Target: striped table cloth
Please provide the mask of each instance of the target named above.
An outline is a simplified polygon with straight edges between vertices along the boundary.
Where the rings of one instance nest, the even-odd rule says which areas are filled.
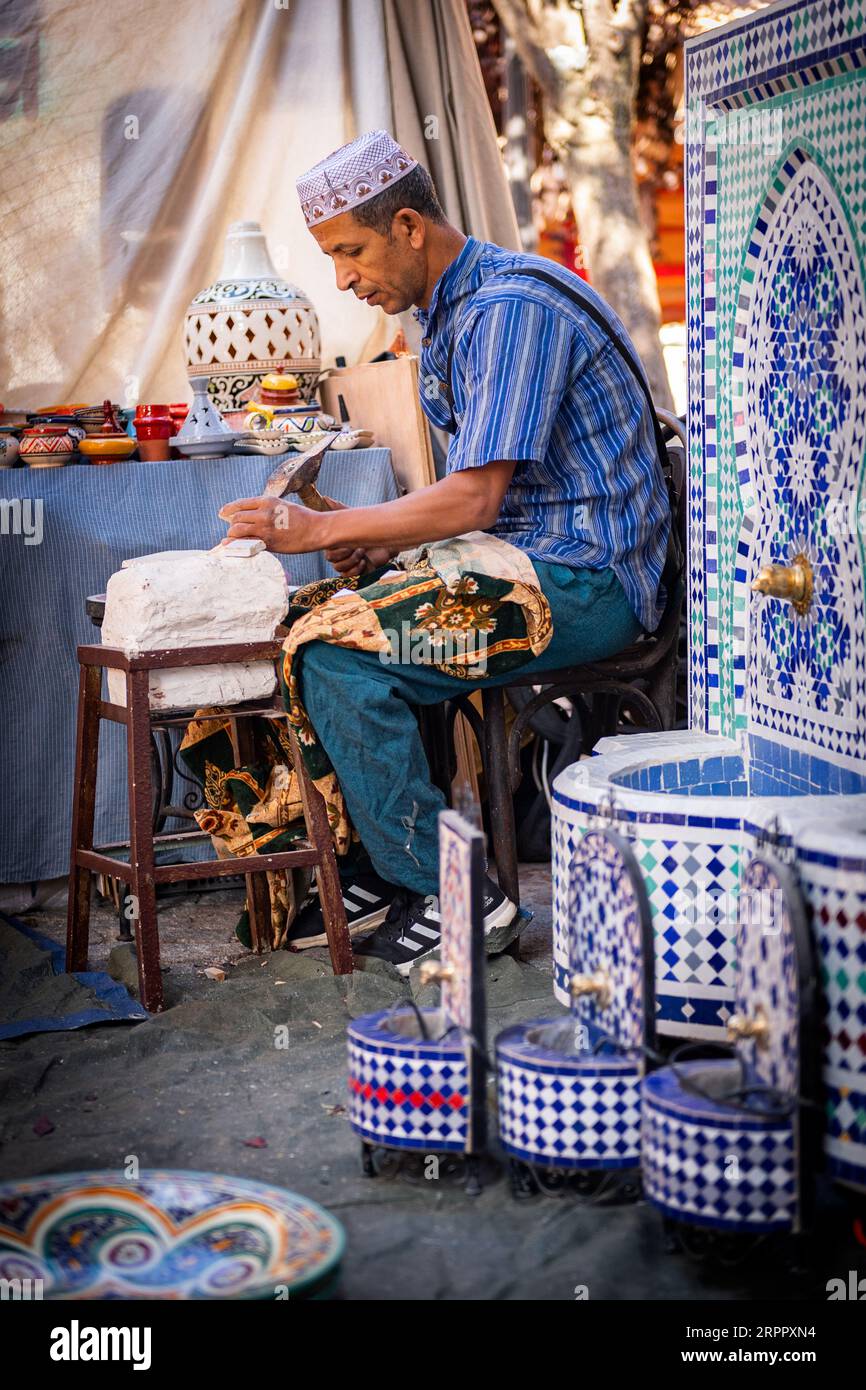
[[[209,548],[226,534],[217,512],[224,503],[240,497],[258,495],[275,464],[272,458],[243,454],[225,459],[103,466],[72,466],[55,470],[13,469],[0,474],[0,883],[21,883],[59,876],[68,872],[78,674],[76,646],[100,640],[85,612],[86,596],[104,592],[108,579],[124,559],[163,550]],[[353,507],[395,499],[399,492],[387,448],[330,453],[320,471],[319,490]],[[95,842],[108,843],[128,838],[125,729],[102,723]],[[303,584],[334,573],[321,554],[282,558],[291,584]]]

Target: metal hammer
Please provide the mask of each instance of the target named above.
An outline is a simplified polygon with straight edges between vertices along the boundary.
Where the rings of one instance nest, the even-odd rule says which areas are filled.
[[[331,509],[319,493],[315,485],[323,459],[329,447],[338,436],[339,430],[329,433],[317,444],[298,457],[282,460],[269,477],[263,490],[264,495],[278,497],[288,493],[296,493],[303,505],[312,510],[327,511]]]

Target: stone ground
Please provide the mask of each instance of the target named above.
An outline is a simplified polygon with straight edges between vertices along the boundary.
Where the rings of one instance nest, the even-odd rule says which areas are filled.
[[[349,1017],[391,1005],[414,990],[421,1003],[433,1001],[384,965],[335,980],[322,950],[253,957],[233,937],[240,897],[236,890],[166,900],[160,920],[167,1012],[135,1026],[115,1024],[0,1043],[0,1179],[87,1168],[121,1169],[127,1155],[136,1155],[141,1165],[217,1171],[287,1186],[320,1201],[340,1218],[349,1237],[339,1293],[346,1299],[574,1299],[576,1286],[585,1285],[592,1300],[826,1299],[825,1281],[859,1266],[851,1216],[843,1198],[832,1188],[821,1192],[817,1237],[807,1253],[776,1245],[764,1247],[735,1269],[697,1264],[681,1253],[667,1253],[659,1216],[644,1203],[614,1207],[543,1197],[516,1203],[495,1167],[480,1198],[469,1199],[447,1165],[438,1181],[425,1181],[416,1167],[374,1180],[362,1178],[356,1142],[345,1119],[345,1028]],[[551,994],[549,870],[525,865],[521,876],[525,903],[536,913],[522,940],[522,960],[504,956],[488,961],[489,1039],[509,1023],[561,1013]],[[97,908],[92,925],[90,968],[105,969],[118,931],[115,914]],[[26,918],[41,932],[62,940],[66,922],[57,902]],[[226,980],[214,982],[202,972],[213,964],[225,968]],[[278,1025],[288,1025],[288,1048],[274,1045]]]

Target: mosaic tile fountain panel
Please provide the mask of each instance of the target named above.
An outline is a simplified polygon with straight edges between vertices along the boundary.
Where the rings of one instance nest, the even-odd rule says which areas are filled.
[[[791,0],[687,45],[687,249],[689,294],[690,632],[692,728],[733,736],[748,729],[753,762],[771,792],[857,791],[866,787],[866,603],[864,595],[866,400],[866,139],[866,0]],[[808,614],[800,618],[789,604],[750,593],[750,584],[761,564],[790,562],[804,553],[813,567],[816,593]]]

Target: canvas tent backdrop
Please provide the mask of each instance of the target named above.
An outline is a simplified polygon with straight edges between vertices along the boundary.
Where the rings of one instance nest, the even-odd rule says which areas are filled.
[[[386,346],[399,325],[336,290],[332,267],[305,228],[293,186],[298,173],[366,129],[385,128],[430,169],[449,219],[467,233],[517,249],[520,240],[463,0],[177,0],[0,0],[0,400],[13,409],[110,397],[122,403],[189,399],[182,345],[183,314],[192,296],[218,277],[228,223],[255,218],[263,224],[278,274],[305,289],[320,314],[325,362],[366,360]]]

